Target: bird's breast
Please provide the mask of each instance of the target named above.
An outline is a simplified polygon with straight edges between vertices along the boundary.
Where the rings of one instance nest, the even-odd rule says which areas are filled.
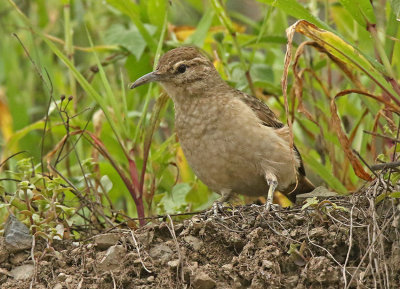
[[[255,182],[255,178],[257,178],[257,183],[263,183],[262,175],[258,164],[253,157],[254,155],[250,148],[245,146],[249,139],[248,139],[239,123],[243,124],[243,120],[236,119],[235,115],[235,105],[227,101],[222,100],[218,103],[205,103],[200,100],[184,107],[175,105],[176,113],[176,128],[181,146],[190,165],[198,177],[213,190],[218,191],[225,188],[238,189],[238,186],[248,187]],[[239,118],[246,112],[241,111]],[[256,120],[252,125],[257,126]]]

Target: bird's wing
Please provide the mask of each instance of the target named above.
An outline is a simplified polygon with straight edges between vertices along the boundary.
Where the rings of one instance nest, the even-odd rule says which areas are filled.
[[[253,111],[262,122],[265,126],[276,128],[280,128],[284,127],[284,125],[276,116],[266,104],[254,96],[248,95],[242,92],[237,90],[236,92],[236,96],[252,109]]]
[[[262,122],[263,125],[274,128],[279,129],[284,127],[284,124],[279,120],[271,109],[263,102],[257,98],[253,96],[244,93],[236,89],[236,97],[237,97],[252,109],[257,116]],[[301,155],[296,146],[294,144],[294,149],[300,161],[300,165],[298,171],[300,175],[305,176],[306,174]]]

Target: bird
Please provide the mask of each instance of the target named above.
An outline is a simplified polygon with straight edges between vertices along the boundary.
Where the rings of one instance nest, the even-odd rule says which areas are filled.
[[[287,196],[294,203],[298,194],[311,192],[315,187],[307,178],[301,156],[296,146],[291,145],[289,127],[283,124],[266,104],[257,98],[234,88],[224,81],[205,52],[194,46],[182,46],[168,51],[161,56],[155,70],[139,78],[128,86],[132,89],[150,82],[158,82],[174,103],[175,117],[175,129],[183,152],[189,164],[198,178],[212,190],[222,196],[217,200],[219,204],[227,202],[235,193],[254,197],[267,196],[266,207],[268,211],[273,202],[273,197],[276,190]]]

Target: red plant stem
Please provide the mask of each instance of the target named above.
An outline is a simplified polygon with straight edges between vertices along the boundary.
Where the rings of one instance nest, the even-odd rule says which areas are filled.
[[[146,224],[145,219],[145,215],[143,201],[142,195],[141,193],[140,197],[135,200],[139,222],[139,223],[141,227],[145,225]]]
[[[145,218],[143,202],[142,195],[142,191],[138,191],[139,187],[138,176],[136,165],[134,161],[127,154],[126,156],[129,162],[130,178],[126,175],[124,171],[114,160],[108,152],[103,143],[92,133],[86,132],[90,137],[93,141],[93,144],[97,149],[111,164],[117,172],[121,178],[132,197],[135,203],[137,210],[138,217],[140,226],[145,226]]]
[[[137,194],[138,193],[136,196],[137,198],[142,195],[143,191],[143,189],[139,180],[137,167],[135,161],[129,156],[127,156],[129,164],[130,175],[132,180],[133,185],[136,189]],[[132,149],[130,153],[134,153]]]
[[[131,193],[135,203],[139,220],[140,227],[145,225],[145,218],[144,220],[145,215],[143,201],[143,184],[142,179],[139,184],[137,167],[135,162],[134,161],[134,160],[129,157],[128,159],[129,163],[130,172],[132,183],[132,189],[133,193]],[[144,174],[144,172],[142,172],[142,177]],[[147,159],[144,161],[147,162]],[[131,153],[133,152],[132,150]]]

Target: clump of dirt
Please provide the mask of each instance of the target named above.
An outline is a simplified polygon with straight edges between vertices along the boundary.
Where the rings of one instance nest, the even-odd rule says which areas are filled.
[[[325,200],[308,208],[279,209],[267,213],[263,206],[255,205],[225,209],[216,216],[212,212],[194,216],[190,219],[178,222],[168,217],[162,222],[149,224],[137,230],[118,229],[75,243],[68,241],[56,241],[50,247],[43,243],[36,246],[35,257],[36,263],[32,263],[30,252],[10,254],[1,264],[0,275],[1,288],[29,288],[30,284],[35,288],[195,288],[203,289],[226,288],[396,288],[400,281],[400,226],[399,207],[392,198],[375,205],[373,196],[364,195]],[[28,279],[16,280],[10,272],[20,265],[34,265],[34,271]]]

